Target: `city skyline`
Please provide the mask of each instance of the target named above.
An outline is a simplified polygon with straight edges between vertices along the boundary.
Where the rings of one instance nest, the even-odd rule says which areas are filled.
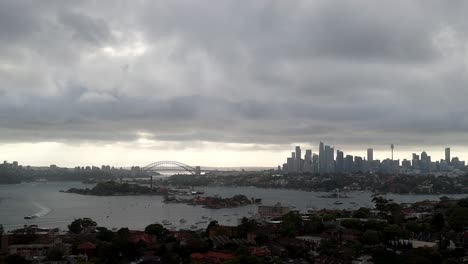
[[[198,157],[194,158],[192,151],[181,148],[174,148],[170,151],[164,150],[153,156],[147,156],[139,150],[129,153],[125,157],[121,157],[119,153],[112,153],[110,149],[100,150],[91,145],[87,145],[83,152],[96,154],[86,159],[78,160],[73,152],[68,156],[58,156],[63,151],[50,151],[48,155],[44,155],[40,150],[45,148],[42,144],[37,144],[35,148],[36,151],[31,153],[23,153],[3,147],[1,150],[0,160],[5,160],[9,162],[17,161],[24,165],[39,166],[48,166],[52,164],[63,167],[69,167],[93,165],[95,166],[108,165],[119,167],[144,166],[150,163],[161,160],[177,160],[192,165],[197,165],[219,167],[263,167],[276,168],[286,156],[291,156],[291,149],[295,154],[295,147],[300,145],[303,158],[307,151],[311,150],[313,154],[319,154],[319,143],[314,147],[310,144],[294,144],[282,146],[287,149],[278,148],[276,151],[255,150],[255,151],[242,150],[232,147],[231,150],[224,149],[219,151],[207,151]],[[400,150],[401,146],[395,145],[394,158],[400,162],[405,159],[410,160],[413,153],[420,155],[424,151],[431,155],[433,160],[438,160],[445,159],[445,147],[416,147],[411,150]],[[337,150],[343,151],[347,155],[357,156],[367,159],[367,151],[370,147],[364,147],[357,150],[342,148],[338,148],[334,145],[327,144],[334,148],[334,158]],[[373,147],[373,155],[374,159],[382,160],[391,158],[390,144],[386,149],[382,147]],[[451,157],[457,157],[461,160],[468,160],[459,149],[457,146],[451,146],[450,150]],[[247,153],[249,155],[239,156],[239,150]],[[53,148],[61,148],[55,142]],[[258,159],[265,153],[264,159]],[[212,158],[207,160],[206,155]],[[229,155],[220,155],[220,153],[227,154]]]
[[[367,157],[359,156],[354,156],[337,149],[335,155],[335,148],[320,141],[317,154],[310,149],[305,149],[306,155],[301,156],[301,146],[296,146],[290,157],[287,158],[285,163],[278,165],[277,170],[287,174],[292,173],[308,173],[324,175],[324,174],[347,173],[374,173],[378,172],[386,174],[397,174],[401,173],[408,174],[418,174],[426,175],[430,173],[439,173],[443,174],[450,173],[456,175],[463,175],[466,170],[466,162],[458,156],[452,156],[450,147],[444,148],[444,157],[438,160],[424,150],[420,154],[413,152],[410,158],[397,159],[394,155],[395,144],[390,144],[390,156],[381,160],[374,157],[374,148],[367,148]]]

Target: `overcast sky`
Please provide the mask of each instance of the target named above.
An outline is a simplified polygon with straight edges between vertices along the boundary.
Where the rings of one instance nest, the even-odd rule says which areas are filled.
[[[410,158],[410,153],[425,150],[436,159],[442,158],[443,147],[450,146],[454,154],[467,159],[468,139],[468,1],[445,1],[415,0],[393,1],[311,1],[211,0],[183,1],[103,0],[95,1],[29,0],[0,0],[0,159],[35,165],[55,164],[65,166],[88,164],[144,165],[153,161],[171,159],[194,165],[232,166],[243,165],[276,166],[298,143],[317,152],[319,140],[352,154],[364,155],[366,147],[374,147],[378,158],[389,157],[389,143],[396,144],[397,158]]]

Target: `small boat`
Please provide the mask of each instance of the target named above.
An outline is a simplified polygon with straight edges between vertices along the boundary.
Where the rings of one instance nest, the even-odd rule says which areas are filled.
[[[206,216],[202,216],[202,219],[208,219],[208,217]]]
[[[171,225],[171,222],[167,220],[164,220],[162,221],[163,225]]]
[[[27,215],[29,216],[25,216],[24,219],[31,219],[38,218],[38,216],[36,215]]]
[[[181,218],[179,222],[182,223],[182,224],[188,222],[186,220],[182,218],[182,220]]]
[[[344,204],[339,200],[338,200],[333,203],[336,205]],[[338,188],[337,198],[340,199],[340,191]]]
[[[191,224],[190,229],[196,229],[199,228],[195,225],[192,225]]]

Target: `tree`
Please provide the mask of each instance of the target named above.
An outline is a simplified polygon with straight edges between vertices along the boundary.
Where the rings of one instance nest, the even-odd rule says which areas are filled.
[[[13,255],[9,255],[6,259],[6,264],[29,264],[29,261],[28,261],[23,257],[19,255],[15,254]]]
[[[371,209],[362,207],[360,208],[353,213],[353,218],[369,218]]]
[[[438,232],[442,230],[444,228],[445,224],[445,219],[443,214],[441,213],[437,213],[432,217],[431,221],[431,225],[432,229]]]
[[[318,251],[319,253],[327,256],[332,256],[337,253],[336,252],[338,248],[338,244],[336,240],[325,240],[321,242],[318,249]]]
[[[244,216],[241,220],[241,223],[238,227],[243,235],[246,236],[247,234],[248,233],[256,229],[257,225],[257,223],[255,219],[249,219],[245,217]]]
[[[281,227],[281,233],[285,236],[293,237],[297,234],[298,230],[299,227],[302,222],[302,219],[298,212],[290,212],[287,214],[282,216],[281,219],[282,220]]]
[[[376,209],[381,212],[386,212],[387,210],[387,205],[389,204],[389,200],[388,200],[381,196],[373,195],[372,203],[373,201]]]
[[[4,231],[4,228],[2,224],[0,224],[0,236],[3,235]]]
[[[64,256],[64,252],[62,248],[54,247],[56,248],[51,248],[47,253],[47,259],[50,261],[58,261],[62,260],[63,256]]]
[[[360,220],[352,219],[346,219],[342,221],[341,220],[341,225],[346,228],[358,230],[362,230],[363,226]]]
[[[364,243],[368,245],[375,245],[379,243],[380,239],[378,231],[374,230],[366,230],[363,234],[362,238]]]
[[[168,230],[164,228],[161,224],[149,224],[145,229],[145,233],[151,235],[155,235],[158,239],[166,236],[169,232]]]
[[[111,242],[114,237],[114,233],[106,228],[104,227],[97,227],[98,232],[97,237],[98,240],[104,241]]]
[[[390,264],[399,263],[397,255],[392,251],[387,250],[384,248],[378,248],[372,252],[372,259],[373,263],[378,264]]]
[[[383,235],[386,240],[394,240],[401,237],[403,235],[403,231],[399,225],[390,225],[386,227],[385,227],[383,231]]]
[[[463,230],[464,226],[468,225],[468,208],[464,207],[458,207],[453,210],[448,219],[448,222],[451,227],[458,231],[459,231]]]
[[[87,233],[94,232],[97,225],[97,223],[90,218],[83,218],[79,219],[76,219],[68,226],[69,232],[76,234]]]

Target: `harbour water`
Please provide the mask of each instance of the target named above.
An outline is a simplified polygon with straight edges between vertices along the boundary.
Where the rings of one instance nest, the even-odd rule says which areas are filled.
[[[64,193],[59,191],[71,188],[92,188],[94,185],[88,185],[77,182],[37,182],[12,185],[0,185],[0,222],[7,231],[28,224],[36,224],[42,227],[57,227],[63,230],[76,218],[89,217],[96,221],[98,225],[113,228],[127,227],[133,229],[142,229],[149,224],[157,222],[161,223],[165,220],[172,223],[173,228],[188,228],[195,224],[200,228],[205,228],[210,219],[216,220],[220,223],[226,225],[237,225],[239,219],[245,216],[248,217],[257,212],[258,205],[250,205],[236,208],[216,209],[211,209],[183,204],[169,204],[163,203],[163,196],[119,196],[103,197]],[[242,194],[248,197],[261,198],[264,205],[273,205],[279,202],[292,207],[296,210],[304,211],[325,208],[356,209],[360,207],[372,207],[372,192],[350,192],[346,194],[350,198],[340,199],[343,204],[335,204],[336,199],[319,197],[328,193],[278,189],[262,189],[250,187],[203,187],[199,189],[204,191],[206,196],[218,195],[222,197],[231,197],[237,194]],[[438,200],[442,195],[409,195],[387,194],[387,199],[392,199],[396,202],[413,202],[425,200]],[[467,195],[445,195],[454,198],[463,198]],[[35,215],[39,217],[31,219],[23,219],[28,215]],[[181,223],[181,218],[186,220]]]

